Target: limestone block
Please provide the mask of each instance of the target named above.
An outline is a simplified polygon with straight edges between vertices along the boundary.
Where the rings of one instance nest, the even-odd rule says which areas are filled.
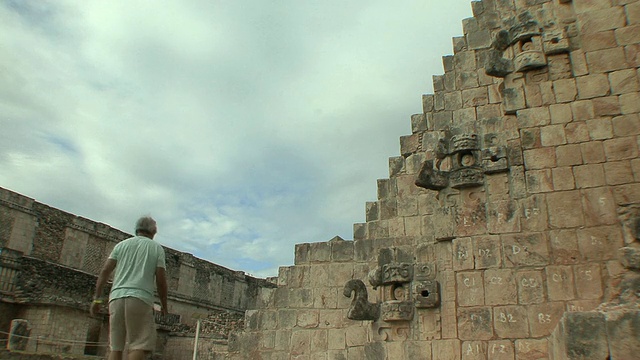
[[[548,107],[538,107],[540,108],[525,109],[517,111],[518,123],[519,127],[524,128],[531,127],[548,125],[550,122],[550,113]]]
[[[606,359],[609,355],[609,347],[607,342],[606,325],[604,314],[596,312],[588,312],[570,313],[565,314],[558,327],[554,332],[553,339],[554,353],[556,357],[570,360],[575,359]]]
[[[547,245],[548,239],[544,233],[521,233],[523,234],[501,235],[504,256],[505,266],[509,267],[530,266],[546,266],[549,262],[549,253]]]
[[[576,144],[569,144],[556,147],[556,152],[557,166],[567,166],[582,165],[582,156],[581,149],[580,145]]]
[[[640,44],[635,44],[631,45],[628,45],[624,47],[624,54],[627,58],[627,62],[631,68],[632,67],[634,66],[637,68],[640,64]]]
[[[554,190],[558,191],[567,190],[572,190],[576,188],[574,175],[573,174],[572,168],[567,166],[568,167],[561,167],[552,169],[553,182],[553,186]]]
[[[636,73],[636,69],[623,69],[623,70],[611,72],[609,75],[609,79],[611,87],[612,94],[637,93],[639,90],[639,85]]]
[[[316,330],[311,337],[311,344],[310,348],[312,356],[311,359],[326,359],[326,352],[328,349],[328,330]],[[324,357],[320,357],[321,354]]]
[[[629,269],[640,270],[640,249],[633,247],[624,247],[619,249],[620,260],[624,267]]]
[[[482,360],[487,359],[487,343],[483,341],[465,341],[462,345],[462,360]]]
[[[496,360],[515,360],[515,355],[513,343],[509,340],[496,340],[494,341],[489,341],[487,351],[489,359]]]
[[[353,226],[353,235],[354,241],[365,239],[366,239],[367,235],[366,231],[367,229],[366,224],[364,223],[355,223]]]
[[[406,359],[425,360],[432,360],[432,355],[431,342],[423,341],[408,341],[404,343],[404,351]]]
[[[556,155],[554,147],[546,147],[542,148],[526,150],[523,152],[524,158],[525,167],[527,170],[531,170],[547,168],[551,168],[556,166]]]
[[[598,32],[620,28],[624,27],[626,21],[623,7],[610,7],[610,8],[588,11],[578,14],[578,20],[581,24],[581,32],[585,34]]]
[[[570,300],[575,299],[574,282],[574,277],[572,269],[570,266],[547,266],[545,270],[546,274],[547,293],[549,301],[553,301]]]
[[[613,48],[586,52],[586,57],[589,68],[592,73],[601,73],[614,71],[624,69],[628,66],[626,60],[624,49],[620,47],[615,47]]]
[[[501,306],[493,308],[493,322],[496,334],[500,338],[526,338],[530,336],[527,312],[525,306]]]
[[[473,306],[484,305],[484,299],[485,295],[484,290],[484,285],[481,271],[471,271],[469,272],[460,272],[456,273],[457,293],[458,304],[461,306]]]
[[[550,225],[557,228],[567,228],[578,227],[584,225],[584,220],[582,211],[581,196],[580,192],[576,191],[568,191],[564,192],[552,193],[547,194],[547,201]]]
[[[423,113],[431,113],[434,109],[434,95],[432,94],[423,94],[422,97],[423,109]]]
[[[586,123],[588,128],[589,134],[592,140],[598,140],[611,139],[613,136],[613,130],[612,126],[611,119],[607,117],[602,117],[604,118],[599,118],[587,120]]]
[[[621,184],[630,183],[634,181],[634,177],[632,167],[630,161],[619,161],[617,162],[609,162],[604,164],[604,169],[606,181],[607,185],[617,185]]]
[[[445,91],[447,92],[451,92],[457,90],[456,83],[456,73],[452,72],[448,72],[444,74],[444,83]]]
[[[309,255],[310,245],[309,243],[303,243],[301,244],[296,244],[295,247],[295,257],[294,264],[303,264],[308,263],[309,259]]]
[[[573,171],[576,187],[579,188],[591,188],[605,185],[605,180],[604,169],[602,164],[586,164],[588,165],[574,166]]]
[[[494,236],[489,235],[485,236],[479,236],[473,237],[473,258],[475,261],[475,269],[485,269],[498,267],[502,265],[502,254],[499,236]]]
[[[476,55],[475,51],[465,51],[457,53],[453,57],[453,65],[457,71],[469,71],[476,70],[477,67],[476,62]]]
[[[402,170],[404,166],[404,158],[400,156],[401,157],[393,157],[389,158],[389,173],[390,177],[393,177],[399,174]]]
[[[310,346],[311,340],[311,336],[312,332],[308,330],[293,330],[291,337],[291,346],[290,351],[291,355],[309,355],[311,351]]]
[[[578,99],[589,99],[606,96],[609,94],[610,88],[608,78],[606,74],[595,74],[582,76],[576,78],[576,84],[578,91]]]
[[[627,184],[623,185],[617,186],[613,188],[614,193],[614,197],[616,201],[616,204],[622,205],[636,203],[640,202],[640,184]]]
[[[582,259],[589,261],[597,261],[617,259],[617,252],[623,245],[623,238],[621,230],[618,226],[600,226],[587,228],[577,230],[578,244]]]
[[[318,327],[319,321],[319,314],[318,310],[303,310],[297,312],[296,326],[302,328],[314,328]]]
[[[357,346],[362,346],[366,343],[367,339],[367,329],[363,326],[351,326],[346,328],[345,337],[346,344],[348,347]]]
[[[516,114],[518,110],[526,109],[525,94],[523,88],[506,88],[502,90],[501,94],[503,101],[502,106],[503,104],[505,114]]]
[[[418,151],[420,146],[420,138],[418,134],[413,134],[411,135],[401,136],[400,141],[401,154],[404,156],[407,156]]]
[[[580,144],[580,149],[584,165],[585,164],[600,163],[605,162],[605,156],[603,142],[601,141],[592,141],[592,142]]]
[[[316,243],[311,243],[309,250],[309,260],[311,263],[316,262],[326,262],[330,261],[331,253],[331,246],[329,242],[318,242]]]
[[[580,143],[589,140],[589,134],[586,122],[582,121],[583,122],[575,122],[566,124],[565,128],[565,132],[567,139],[567,143]]]
[[[482,30],[473,32],[467,34],[467,38],[468,44],[469,49],[476,50],[489,48],[491,45],[491,35],[489,30]]]
[[[331,350],[342,350],[346,348],[346,330],[341,328],[335,329],[328,329],[328,348]]]
[[[471,107],[485,105],[489,103],[488,91],[486,86],[478,87],[479,88],[467,89],[462,91],[462,105],[465,107]]]
[[[552,256],[552,263],[560,265],[573,264],[577,263],[581,257],[578,245],[577,232],[573,229],[567,229],[565,230],[552,230],[550,233],[550,241]]]
[[[382,342],[369,342],[364,345],[364,353],[365,359],[380,360],[384,360],[388,359],[387,354],[387,349]],[[395,353],[394,356],[398,356]]]
[[[539,270],[523,270],[517,272],[515,276],[515,280],[517,284],[518,300],[518,304],[529,304],[542,303],[546,299],[542,272]]]
[[[640,29],[640,25],[635,25],[631,26],[627,26],[615,30],[616,40],[618,43],[618,45],[627,45],[636,44],[640,42]]]
[[[602,299],[603,295],[603,289],[601,271],[599,264],[586,264],[582,265],[574,266],[574,274],[577,297],[581,299]]]
[[[446,93],[444,94],[445,98],[445,110],[458,110],[462,108],[462,93],[459,91],[455,91],[453,92]]]
[[[432,358],[436,359],[461,360],[461,345],[459,340],[455,339],[450,339],[448,340],[438,340],[432,342]]]
[[[464,90],[466,89],[477,88],[479,85],[479,77],[477,71],[463,71],[456,73],[455,80],[455,88]]]
[[[609,343],[610,359],[631,359],[637,357],[640,352],[640,341],[638,341],[638,334],[640,334],[640,312],[636,309],[625,309],[616,311],[608,311],[606,314],[606,327]]]
[[[354,252],[354,241],[345,241],[341,239],[338,241],[331,241],[331,261],[349,261],[353,260]]]
[[[582,49],[586,52],[590,52],[604,49],[613,48],[617,46],[615,36],[613,30],[610,30],[601,32],[589,34],[585,34],[582,39]]]
[[[573,101],[577,98],[578,91],[575,79],[561,79],[559,80],[553,81],[553,89],[555,96],[556,100],[560,103],[565,103]]]
[[[453,270],[457,271],[464,270],[472,270],[474,267],[474,252],[472,242],[470,237],[466,237],[464,238],[459,238],[453,239],[452,243],[453,253]]]
[[[458,335],[461,340],[490,340],[493,336],[492,315],[492,311],[490,307],[473,307],[469,308],[458,308]]]
[[[515,340],[516,356],[516,360],[528,360],[549,359],[549,348],[547,339],[533,340],[528,339],[526,340]]]
[[[586,226],[609,225],[618,223],[615,202],[613,195],[609,188],[603,187],[587,189],[582,190],[583,197],[582,201],[583,205],[584,217]],[[594,177],[598,175],[598,173],[594,171]]]
[[[541,128],[541,138],[542,146],[556,146],[566,144],[566,136],[564,130],[564,125],[550,125],[549,126],[545,126]]]
[[[613,131],[615,136],[619,136],[640,135],[640,120],[637,114],[631,115],[625,115],[614,117],[612,120]]]
[[[578,100],[580,101],[575,101],[571,103],[571,112],[573,116],[573,121],[584,121],[591,120],[595,118],[595,109],[593,105],[593,101],[589,100]]]
[[[637,141],[635,137],[630,136],[628,137],[624,137],[612,139],[604,141],[604,149],[607,160],[611,161],[628,159],[632,159],[638,157],[638,145]]]
[[[588,74],[588,70],[587,66],[586,57],[583,50],[579,49],[571,52],[570,57],[572,72],[573,76],[582,76]]]
[[[441,337],[445,339],[457,338],[457,321],[456,303],[453,301],[449,301],[441,303]],[[436,353],[434,349],[434,359],[439,359],[435,355]]]
[[[489,269],[484,272],[484,280],[485,302],[486,305],[497,305],[516,304],[518,301],[518,295],[515,275],[513,269]]]

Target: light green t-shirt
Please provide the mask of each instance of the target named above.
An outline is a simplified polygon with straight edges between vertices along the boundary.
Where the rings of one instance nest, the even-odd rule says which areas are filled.
[[[109,258],[116,260],[116,265],[113,283],[110,294],[109,301],[120,298],[129,297],[135,297],[141,299],[153,307],[155,288],[155,273],[157,267],[166,268],[164,250],[160,244],[144,236],[136,236],[118,243],[110,254]]]

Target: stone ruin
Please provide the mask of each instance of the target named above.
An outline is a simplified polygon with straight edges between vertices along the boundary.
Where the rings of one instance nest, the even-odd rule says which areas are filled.
[[[432,360],[634,359],[640,351],[640,157],[640,0],[484,0],[471,2],[474,16],[463,21],[464,35],[453,39],[454,55],[443,57],[444,75],[434,76],[434,93],[422,97],[423,113],[411,116],[412,134],[400,138],[400,156],[389,159],[389,178],[378,180],[378,200],[366,204],[366,223],[355,224],[353,242],[337,237],[327,242],[296,244],[294,265],[280,268],[276,288],[261,285],[245,314],[243,330],[231,332],[227,343],[210,344],[198,355],[198,359],[254,360]],[[165,347],[164,359],[185,359],[188,353]]]
[[[244,331],[231,334],[225,359],[341,360],[348,359],[510,359],[634,359],[640,351],[640,161],[638,154],[640,135],[640,0],[484,0],[471,2],[474,16],[463,21],[464,36],[453,38],[454,55],[443,57],[444,75],[434,77],[434,94],[423,95],[423,113],[411,116],[412,134],[400,138],[401,156],[389,159],[390,178],[378,180],[378,201],[366,203],[366,223],[354,224],[354,241],[335,240],[296,245],[294,266],[280,268],[277,289],[273,289],[265,307],[247,311]]]

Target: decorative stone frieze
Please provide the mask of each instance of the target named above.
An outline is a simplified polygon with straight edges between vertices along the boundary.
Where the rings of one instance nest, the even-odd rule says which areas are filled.
[[[440,296],[439,283],[435,280],[436,272],[435,263],[419,263],[397,262],[397,260],[408,257],[396,248],[386,248],[379,251],[378,260],[378,267],[369,273],[368,279],[373,288],[380,291],[381,302],[374,304],[369,302],[367,289],[363,281],[358,279],[348,281],[345,285],[343,292],[344,296],[350,297],[354,294],[347,316],[351,320],[365,320],[391,322],[411,321],[414,316],[414,308],[434,308],[440,306]]]
[[[508,171],[508,163],[507,150],[505,146],[492,145],[491,140],[495,138],[496,134],[486,134],[484,143],[491,144],[490,146],[481,147],[478,134],[464,133],[456,135],[449,135],[445,133],[438,141],[435,151],[437,160],[426,160],[423,164],[415,184],[426,189],[439,190],[449,187],[456,189],[483,186],[486,174]]]

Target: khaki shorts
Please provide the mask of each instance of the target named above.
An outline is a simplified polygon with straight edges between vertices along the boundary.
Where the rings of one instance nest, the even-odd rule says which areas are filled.
[[[109,304],[110,322],[110,349],[113,351],[123,351],[126,343],[128,346],[128,350],[139,350],[152,351],[155,349],[156,335],[156,329],[153,311],[153,307],[138,298],[129,297],[112,300]]]

